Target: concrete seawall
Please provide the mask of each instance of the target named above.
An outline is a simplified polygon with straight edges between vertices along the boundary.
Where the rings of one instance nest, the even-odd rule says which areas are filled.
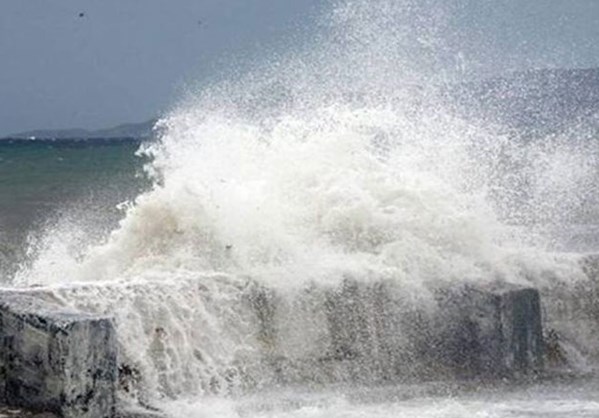
[[[319,382],[391,382],[423,378],[498,378],[541,371],[543,367],[543,337],[539,294],[535,289],[496,284],[482,287],[465,286],[435,291],[436,310],[405,303],[401,296],[401,289],[389,281],[363,282],[347,279],[334,287],[300,291],[291,302],[283,302],[278,292],[251,282],[241,290],[240,301],[255,318],[258,362],[265,380],[279,385],[312,379]],[[122,354],[118,353],[118,339],[113,317],[65,307],[64,299],[77,293],[75,288],[57,298],[54,290],[39,288],[28,290],[0,292],[0,398],[4,404],[53,413],[65,417],[97,418],[128,415],[118,411],[119,370],[128,367]],[[294,338],[311,338],[309,333],[293,335],[281,325],[296,320],[297,313],[287,304],[304,303],[310,298],[322,314],[313,343],[314,350],[294,348]],[[202,284],[191,281],[186,291],[200,291]],[[160,285],[155,285],[144,292],[161,292]],[[198,304],[203,302],[198,294]]]
[[[53,412],[60,416],[89,418],[114,416],[115,411],[115,393],[117,377],[117,351],[115,330],[109,317],[88,314],[64,308],[24,293],[7,293],[0,296],[0,396],[4,404],[42,411]]]

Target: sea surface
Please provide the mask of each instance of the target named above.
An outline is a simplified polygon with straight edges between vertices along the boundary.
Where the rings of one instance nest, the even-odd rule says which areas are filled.
[[[6,283],[10,274],[24,258],[29,243],[46,228],[62,218],[82,216],[88,219],[89,233],[96,236],[114,228],[121,214],[116,205],[134,198],[150,184],[142,168],[148,159],[135,154],[140,146],[140,140],[132,139],[56,140],[20,140],[0,139],[0,274]]]
[[[197,415],[200,405],[184,401],[173,402],[168,406],[178,416],[242,418],[240,417],[271,418],[279,417],[290,418],[361,418],[365,417],[380,418],[528,418],[593,418],[599,416],[599,399],[597,395],[597,381],[587,380],[566,383],[562,382],[535,383],[510,385],[500,384],[494,387],[482,384],[478,387],[460,388],[456,385],[441,383],[412,386],[402,385],[390,387],[309,391],[300,389],[274,392],[270,394],[250,397],[233,402],[212,397],[204,402],[202,414]]]

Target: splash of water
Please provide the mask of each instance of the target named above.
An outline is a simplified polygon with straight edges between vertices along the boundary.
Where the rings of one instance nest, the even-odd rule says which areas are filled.
[[[66,303],[116,315],[124,358],[144,376],[145,397],[168,397],[219,392],[249,384],[242,379],[267,380],[273,366],[263,367],[260,355],[269,343],[259,317],[243,297],[248,286],[271,286],[284,292],[301,291],[313,285],[334,286],[346,277],[396,282],[404,295],[424,295],[438,284],[502,280],[524,282],[551,269],[553,277],[578,278],[582,273],[567,260],[558,262],[553,255],[525,245],[505,223],[508,212],[524,177],[511,178],[512,188],[501,190],[507,155],[516,155],[515,161],[537,161],[531,167],[542,202],[551,203],[543,176],[577,164],[579,153],[521,153],[521,146],[491,126],[476,125],[456,115],[440,91],[436,68],[447,60],[438,58],[447,9],[404,2],[382,1],[376,12],[366,0],[337,5],[326,21],[324,32],[314,48],[270,60],[253,73],[207,88],[159,122],[161,139],[140,149],[154,159],[148,169],[155,180],[154,188],[128,205],[119,227],[100,245],[79,246],[75,256],[68,245],[71,227],[51,231],[34,261],[15,276],[17,285],[54,285],[54,294]],[[328,331],[322,329],[323,304],[306,296],[288,304],[290,314],[278,325],[277,349],[292,357],[294,340],[326,341]],[[314,358],[321,345],[301,346],[296,358]],[[87,282],[89,286],[73,291],[64,282]],[[305,318],[300,330],[291,318]],[[564,191],[574,185],[561,177]],[[585,178],[584,164],[574,175]]]

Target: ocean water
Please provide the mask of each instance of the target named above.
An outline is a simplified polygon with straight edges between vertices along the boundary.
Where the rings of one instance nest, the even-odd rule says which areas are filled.
[[[486,94],[456,98],[443,66],[451,62],[452,48],[446,41],[453,11],[445,2],[380,1],[378,9],[360,0],[336,3],[321,17],[322,29],[309,44],[290,45],[288,54],[269,54],[246,74],[237,74],[190,94],[157,124],[158,139],[148,142],[26,142],[0,143],[0,221],[6,286],[42,288],[63,304],[113,315],[119,336],[122,402],[158,408],[175,417],[323,417],[465,417],[599,416],[592,361],[579,360],[570,380],[507,381],[481,385],[449,379],[418,357],[402,356],[423,342],[417,325],[436,313],[434,289],[499,281],[550,289],[582,286],[589,282],[576,257],[596,249],[599,206],[597,113],[591,96],[586,107],[517,119],[530,122],[522,132],[506,121],[510,102],[495,102],[485,109]],[[393,332],[375,341],[364,336],[357,362],[329,350],[333,339],[360,332],[360,325],[330,310],[326,296],[351,279],[358,283],[345,300],[364,307],[376,323],[390,316],[362,289],[381,288],[397,307]],[[392,347],[398,357],[396,370],[380,370],[385,354],[381,347]],[[527,83],[518,78],[510,95],[527,98]],[[334,322],[346,324],[337,330],[329,324]],[[550,130],[544,121],[553,116]]]
[[[27,250],[44,230],[57,222],[84,216],[87,220],[87,238],[97,237],[116,226],[120,215],[117,205],[134,197],[150,185],[142,166],[147,162],[143,157],[135,156],[141,141],[130,139],[85,141],[81,140],[0,140],[0,274],[3,282],[7,282],[19,263],[25,260]]]
[[[293,418],[306,417],[350,417],[451,418],[473,417],[480,418],[595,417],[599,415],[599,404],[596,393],[597,382],[587,380],[582,383],[562,383],[522,385],[497,387],[482,387],[460,390],[451,385],[428,384],[413,387],[402,386],[352,390],[322,390],[315,393],[300,390],[274,393],[267,397],[257,396],[246,398],[233,402],[215,398],[208,398],[201,407],[190,401],[177,401],[168,405],[177,416],[218,417],[285,417]]]

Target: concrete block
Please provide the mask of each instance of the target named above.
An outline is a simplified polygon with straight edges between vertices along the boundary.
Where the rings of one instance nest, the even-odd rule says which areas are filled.
[[[129,407],[121,408],[116,412],[115,418],[167,418],[167,415],[159,411],[149,410],[140,406],[133,407]]]
[[[498,295],[500,302],[499,308],[502,324],[502,335],[505,344],[502,354],[504,366],[509,370],[523,372],[538,371],[543,368],[543,362],[544,346],[539,292],[532,288],[503,290]]]
[[[235,297],[228,299],[229,306],[218,313],[234,312],[227,324],[235,329],[228,336],[233,341],[241,337],[245,344],[243,352],[231,354],[231,361],[212,374],[190,376],[188,384],[211,389],[213,380],[219,377],[223,388],[243,391],[300,383],[328,384],[333,383],[391,383],[434,380],[458,377],[501,377],[524,373],[533,373],[543,367],[543,341],[539,292],[534,289],[502,284],[445,286],[417,295],[403,284],[391,279],[381,280],[347,278],[334,284],[311,284],[303,288],[281,290],[250,281],[232,287]],[[143,290],[144,301],[152,300],[151,295],[165,293],[162,283],[143,283],[126,287],[80,287],[0,292],[0,402],[33,410],[52,412],[59,416],[84,418],[152,415],[152,411],[115,411],[115,397],[119,378],[115,331],[110,318],[64,308],[58,300],[68,301],[83,310],[112,310],[116,304],[99,308],[92,303],[97,295],[136,295]],[[121,353],[121,394],[126,396],[130,385],[136,392],[152,377],[150,368],[125,370],[129,363],[125,353]],[[190,305],[214,303],[205,293],[210,292],[203,282],[179,283]],[[187,360],[200,367],[206,358],[194,353]],[[157,298],[155,303],[147,302],[147,310],[170,301]],[[151,351],[159,361],[167,358],[163,351]],[[150,316],[148,329],[158,329]],[[114,303],[134,303],[124,297]],[[120,316],[121,326],[127,326],[127,318]]]
[[[503,377],[542,371],[544,349],[539,292],[535,289],[505,284],[495,284],[446,287],[433,290],[430,298],[415,298],[399,283],[389,280],[362,281],[346,278],[335,286],[315,287],[283,297],[273,290],[257,287],[253,288],[249,299],[260,325],[258,335],[265,364],[260,373],[263,378],[271,367],[277,384],[309,380],[324,383],[346,382],[353,383],[422,381],[447,378]],[[310,323],[315,321],[318,332],[306,331],[314,328]],[[300,317],[303,325],[293,328],[290,324],[296,324]],[[301,341],[309,338],[315,341]]]
[[[487,286],[468,286],[456,289],[447,290],[438,294],[441,317],[437,318],[441,324],[445,323],[445,329],[438,334],[442,340],[435,345],[440,361],[452,368],[459,374],[466,376],[502,376],[526,373],[534,373],[542,370],[544,346],[539,292],[535,289],[505,284],[496,284]]]
[[[579,266],[586,276],[566,282],[556,277],[541,289],[544,324],[548,342],[547,359],[547,365],[552,372],[563,373],[587,373],[597,368],[599,364],[599,301],[599,254],[588,254],[578,259]]]
[[[110,318],[78,312],[24,293],[10,292],[0,295],[0,396],[4,404],[39,411],[51,412],[63,417],[92,418],[112,417],[115,412],[115,395],[117,380],[117,348],[115,332]]]

